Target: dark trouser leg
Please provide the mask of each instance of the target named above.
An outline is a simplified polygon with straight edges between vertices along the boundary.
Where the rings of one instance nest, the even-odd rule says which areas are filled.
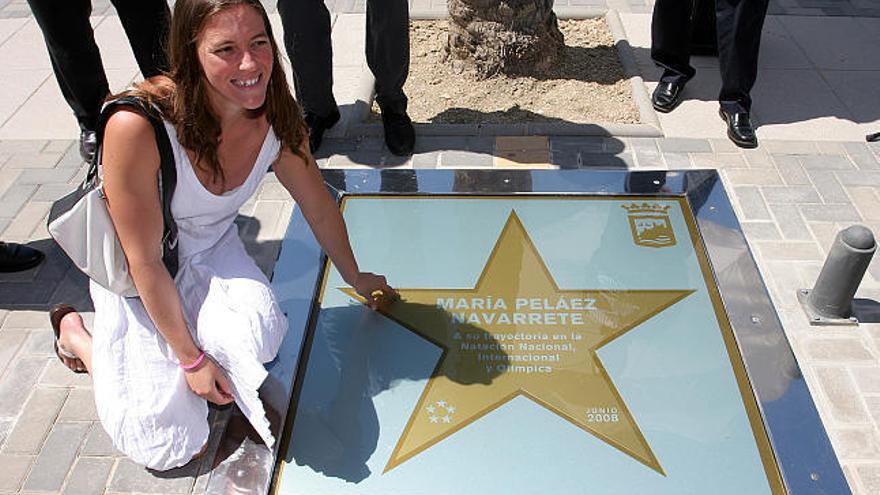
[[[103,100],[110,93],[100,55],[89,20],[91,9],[90,0],[27,0],[44,36],[56,79],[65,98],[79,122],[81,128],[95,130]]]
[[[405,113],[407,105],[407,98],[402,90],[408,75],[409,61],[409,17],[407,0],[367,0],[366,53],[367,62],[376,80],[376,96],[377,102],[382,110],[397,113]]]
[[[719,96],[719,103],[724,110],[730,113],[749,112],[751,105],[750,92],[756,80],[759,48],[762,28],[768,5],[768,0],[716,0],[716,7],[720,70],[722,79],[722,86]]]
[[[284,41],[287,52],[292,64],[296,97],[305,112],[309,112],[321,117],[327,117],[338,112],[337,104],[333,96],[332,55],[330,15],[322,0],[278,0],[278,8],[284,31]]]
[[[652,23],[652,38],[651,55],[654,62],[665,69],[661,82],[677,82],[682,79],[689,80],[695,73],[695,69],[689,64],[690,52],[691,22],[693,7],[693,0],[656,0],[653,12]]]
[[[143,77],[148,78],[168,70],[169,66],[165,46],[169,30],[170,12],[166,0],[112,0],[129,41]]]

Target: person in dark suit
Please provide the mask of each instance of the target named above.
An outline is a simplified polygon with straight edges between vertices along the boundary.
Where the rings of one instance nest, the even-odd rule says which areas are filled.
[[[95,131],[103,102],[110,92],[103,65],[89,18],[92,9],[91,0],[27,0],[44,37],[54,72],[62,93],[75,115],[80,127],[80,153],[84,160],[91,161],[97,145]],[[169,69],[164,44],[167,37],[170,13],[166,0],[111,0],[116,9],[133,51],[140,70],[144,78],[155,76]]]
[[[43,261],[44,255],[41,251],[21,244],[4,242],[0,241],[0,273],[16,272],[30,269],[35,267]]]
[[[756,80],[759,48],[762,28],[768,5],[768,0],[715,0],[716,25],[722,86],[719,94],[720,116],[726,121],[728,137],[739,147],[754,148],[758,143],[750,118],[751,103],[750,92]],[[655,63],[665,69],[652,97],[653,107],[661,112],[670,112],[680,103],[685,85],[695,74],[695,69],[689,63],[691,48],[690,44],[695,4],[698,0],[656,0],[653,13],[651,56]]]
[[[296,97],[303,109],[310,132],[310,145],[313,152],[320,146],[324,132],[336,123],[340,116],[332,91],[332,56],[330,15],[323,0],[278,0],[278,9],[284,30],[284,42],[292,64]],[[412,154],[415,138],[413,126],[406,112],[407,98],[403,91],[409,68],[409,17],[407,0],[388,0],[381,2],[366,0],[366,56],[368,65],[375,77],[376,99],[381,111],[386,145],[395,156]]]

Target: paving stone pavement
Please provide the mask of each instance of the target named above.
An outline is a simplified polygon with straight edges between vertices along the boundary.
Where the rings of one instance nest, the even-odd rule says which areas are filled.
[[[322,168],[439,168],[680,169],[711,168],[718,169],[853,492],[859,495],[880,494],[880,258],[873,261],[857,295],[857,308],[864,321],[858,328],[815,328],[808,325],[797,302],[796,289],[812,286],[837,231],[859,222],[880,233],[880,145],[861,142],[764,140],[758,150],[740,150],[725,139],[694,139],[667,134],[665,138],[552,136],[542,139],[442,136],[421,137],[414,155],[403,159],[389,155],[378,137],[328,137],[319,157]],[[75,186],[86,172],[72,139],[4,139],[0,141],[0,239],[29,243],[47,252],[47,261],[35,270],[17,274],[0,274],[0,494],[37,493],[203,493],[211,470],[206,460],[161,475],[139,468],[116,452],[96,418],[89,377],[70,373],[53,355],[46,311],[55,302],[66,301],[90,311],[85,278],[73,270],[45,233],[45,220],[50,203]],[[264,271],[271,273],[293,204],[273,175],[266,177],[257,195],[244,206],[237,221],[249,251]],[[772,0],[770,12],[783,15],[880,17],[880,4],[875,0]],[[650,12],[652,0],[561,0],[556,6],[589,9],[609,7],[637,14]],[[31,16],[25,0],[0,0],[0,18],[10,22]],[[333,13],[363,13],[365,0],[327,0]],[[212,411],[212,449],[216,447],[229,411]],[[412,10],[443,12],[444,0],[411,0]],[[93,1],[93,15],[115,15],[109,0]],[[10,106],[13,95],[0,95],[0,110]],[[49,71],[37,74],[51,83]],[[123,81],[132,74],[121,70]],[[272,12],[275,2],[265,2]],[[27,48],[42,51],[40,44]]]
[[[795,290],[812,286],[836,232],[853,223],[861,223],[880,233],[880,146],[866,143],[767,142],[756,150],[739,150],[725,140],[661,138],[566,137],[550,137],[542,149],[532,140],[461,137],[432,137],[421,140],[415,156],[403,160],[390,156],[378,138],[328,139],[319,157],[321,167],[376,168],[377,164],[392,163],[394,168],[489,168],[501,166],[498,157],[513,150],[543,149],[543,155],[523,153],[521,162],[505,158],[503,166],[527,169],[546,166],[563,169],[627,168],[636,170],[714,168],[719,171],[850,484],[856,494],[877,494],[880,456],[880,258],[873,261],[858,293],[860,313],[869,316],[858,328],[818,329],[809,326],[798,304]],[[43,191],[49,184],[39,184],[10,199],[6,196],[25,185],[16,160],[32,160],[50,170],[72,166],[73,159],[65,158],[73,143],[12,141],[0,143],[0,152],[10,156],[0,170],[7,183],[1,199],[11,205],[4,238],[35,243],[50,253],[48,262],[30,273],[0,276],[0,462],[0,493],[50,492],[73,493],[199,493],[208,472],[206,466],[192,465],[160,477],[138,467],[115,452],[97,421],[88,378],[70,373],[52,356],[51,336],[45,311],[53,302],[76,300],[87,308],[84,279],[76,275],[45,238],[45,204],[58,190]],[[238,222],[249,249],[263,269],[270,273],[293,205],[274,176],[266,176],[257,195],[243,208]],[[73,186],[84,174],[80,166],[75,173],[64,185]]]

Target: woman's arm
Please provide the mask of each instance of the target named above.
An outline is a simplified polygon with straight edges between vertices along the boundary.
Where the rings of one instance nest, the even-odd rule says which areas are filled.
[[[290,193],[303,213],[318,241],[338,270],[345,281],[350,285],[375,309],[379,303],[374,296],[374,291],[381,290],[386,301],[396,298],[397,294],[387,283],[383,276],[367,272],[361,272],[353,254],[344,221],[337,205],[327,190],[317,165],[308,150],[308,140],[304,140],[300,149],[309,161],[308,166],[300,157],[285,149],[274,165],[274,170],[279,180]]]
[[[162,260],[161,241],[164,225],[158,189],[158,175],[160,159],[153,127],[146,118],[134,111],[122,109],[112,115],[107,123],[103,140],[104,188],[108,203],[108,208],[128,264],[131,276],[146,309],[156,327],[169,344],[181,363],[187,364],[195,361],[201,354],[185,324],[177,289]],[[224,378],[214,380],[204,376],[197,377],[200,387],[194,387],[189,375],[204,375],[213,366],[202,366],[196,371],[186,375],[194,392],[214,402],[227,403],[232,399],[221,394],[229,390]],[[220,381],[223,386],[219,391],[208,386]]]

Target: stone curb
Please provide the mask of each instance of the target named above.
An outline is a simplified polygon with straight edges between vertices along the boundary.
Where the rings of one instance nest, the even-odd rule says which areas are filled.
[[[638,109],[642,126],[651,126],[656,134],[651,137],[663,137],[662,127],[654,109],[639,70],[632,48],[626,36],[618,11],[612,9],[608,11],[605,17],[612,34],[625,75],[629,76],[634,100]]]
[[[629,77],[634,100],[638,109],[641,122],[636,124],[592,123],[583,124],[566,122],[556,123],[509,124],[440,124],[418,123],[414,125],[417,136],[517,136],[540,135],[642,137],[663,137],[659,121],[652,107],[630,46],[627,40],[617,11],[600,8],[564,8],[557,10],[557,16],[562,19],[585,19],[605,17],[614,40],[625,75]],[[368,115],[374,98],[374,80],[369,71],[364,71],[356,95],[356,103],[343,110],[341,133],[333,134],[338,137],[358,137],[381,136],[383,132],[381,124],[363,124]],[[410,13],[411,20],[435,20],[448,18],[446,12],[431,10],[415,10]]]

